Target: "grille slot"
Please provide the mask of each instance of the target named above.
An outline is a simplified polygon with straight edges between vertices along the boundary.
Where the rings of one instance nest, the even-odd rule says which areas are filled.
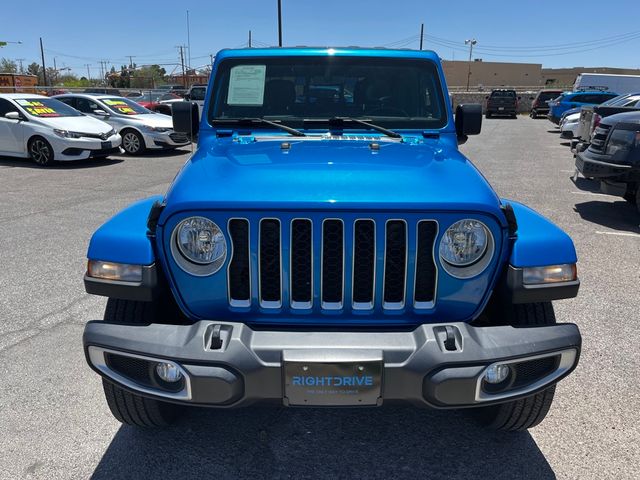
[[[405,297],[407,254],[407,224],[402,220],[389,220],[386,224],[384,275],[383,302],[383,308],[392,310],[395,309],[400,309],[404,307]]]
[[[281,291],[281,252],[280,221],[277,219],[263,219],[260,221],[259,250],[259,276],[260,306],[267,308],[278,308],[282,306]]]
[[[334,310],[342,308],[343,304],[344,268],[344,226],[342,220],[336,219],[328,219],[323,222],[322,243],[322,308],[329,310]]]
[[[437,223],[433,221],[423,221],[418,222],[417,235],[416,258],[415,287],[414,290],[414,308],[432,308],[434,304],[437,272],[433,254],[434,244],[437,233]]]
[[[312,224],[310,220],[304,219],[296,219],[291,222],[291,243],[290,278],[291,308],[311,308],[313,295],[313,281],[312,283],[313,269],[312,230]]]
[[[353,258],[353,277],[352,281],[353,299],[353,308],[357,310],[363,310],[372,309],[374,305],[375,267],[375,224],[373,220],[356,220],[354,225]]]
[[[229,232],[233,249],[233,255],[228,268],[228,288],[230,305],[238,307],[248,307],[251,303],[250,266],[249,235],[249,222],[245,219],[231,219],[229,222]]]

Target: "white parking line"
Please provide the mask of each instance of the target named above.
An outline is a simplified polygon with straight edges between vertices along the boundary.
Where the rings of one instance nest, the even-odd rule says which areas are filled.
[[[561,173],[569,173],[574,174],[577,172],[574,170],[560,170]]]
[[[619,232],[618,232],[597,231],[595,232],[598,234],[606,235],[625,236],[639,238],[640,238],[640,234],[633,233]]]

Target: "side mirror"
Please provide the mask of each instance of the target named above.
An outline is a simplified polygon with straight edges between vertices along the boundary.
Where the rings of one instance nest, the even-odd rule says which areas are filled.
[[[518,96],[517,99],[520,100],[521,100],[521,96]]]
[[[532,101],[536,98],[534,97],[529,97],[529,100]]]
[[[20,121],[21,119],[22,121],[22,117],[19,112],[13,111],[5,114],[4,117],[7,119]]]
[[[480,133],[482,121],[482,104],[461,104],[456,107],[455,122],[456,132],[459,144],[465,143],[467,139],[468,135],[475,135]]]
[[[486,98],[484,99],[487,99],[488,101],[489,97],[488,95],[484,97]]]
[[[183,98],[185,99],[183,100],[188,100],[186,101],[190,100],[190,96],[187,92],[187,94],[185,94]]]
[[[92,111],[93,114],[101,116],[109,117],[110,115],[109,113],[101,109],[97,109]]]
[[[197,136],[199,129],[199,112],[197,104],[185,101],[183,102],[176,102],[172,104],[172,108],[173,128],[175,132],[185,134],[193,140]]]

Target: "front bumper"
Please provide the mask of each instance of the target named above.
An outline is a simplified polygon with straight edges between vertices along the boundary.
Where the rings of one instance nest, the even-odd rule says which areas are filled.
[[[99,139],[95,138],[82,137],[77,139],[54,137],[48,137],[54,151],[54,158],[61,161],[68,160],[81,160],[91,158],[98,158],[121,153],[120,146],[122,142],[122,138],[119,134],[115,134],[103,141]]]
[[[149,149],[162,149],[183,146],[189,144],[189,139],[184,135],[176,133],[172,131],[166,132],[158,132],[144,131],[143,135],[146,147]]]
[[[575,165],[577,170],[586,178],[611,178],[620,177],[630,173],[633,169],[632,165],[613,163],[610,162],[611,157],[607,155],[594,154],[588,150],[580,152],[577,152],[575,158]]]
[[[582,339],[576,325],[568,324],[525,328],[501,327],[476,327],[463,323],[421,325],[412,331],[371,332],[297,331],[273,331],[255,330],[245,324],[202,320],[192,325],[131,325],[92,321],[86,325],[83,340],[87,361],[96,372],[124,388],[139,394],[173,402],[204,406],[239,407],[262,401],[269,401],[289,405],[285,372],[288,363],[312,364],[320,359],[326,363],[359,362],[364,358],[379,362],[381,387],[373,403],[379,405],[387,401],[401,401],[438,408],[458,408],[498,403],[530,395],[555,383],[570,373],[577,365]],[[506,391],[484,391],[483,376],[488,366],[497,362],[510,364],[516,370],[532,372],[531,365],[540,359],[553,360],[549,369],[520,380]],[[185,376],[178,390],[168,388],[144,376],[145,367],[153,375],[155,362],[173,362]],[[126,365],[130,359],[139,366],[133,372],[114,365],[112,358],[118,359],[118,365]]]

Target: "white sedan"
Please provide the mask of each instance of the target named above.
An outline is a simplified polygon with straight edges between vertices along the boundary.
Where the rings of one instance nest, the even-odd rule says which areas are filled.
[[[121,136],[107,123],[85,115],[57,100],[45,96],[23,93],[25,94],[0,94],[0,155],[26,158],[29,157],[40,166],[50,165],[54,161],[64,161],[103,157],[120,152]]]
[[[580,123],[580,112],[566,116],[560,125],[561,134],[561,138],[571,139],[577,136],[578,131]]]
[[[171,116],[158,113],[149,110],[128,98],[105,95],[81,94],[62,94],[54,97],[83,113],[108,123],[122,136],[122,147],[129,155],[140,155],[148,149],[173,149],[190,144],[190,141],[186,135],[174,132],[172,118]]]

